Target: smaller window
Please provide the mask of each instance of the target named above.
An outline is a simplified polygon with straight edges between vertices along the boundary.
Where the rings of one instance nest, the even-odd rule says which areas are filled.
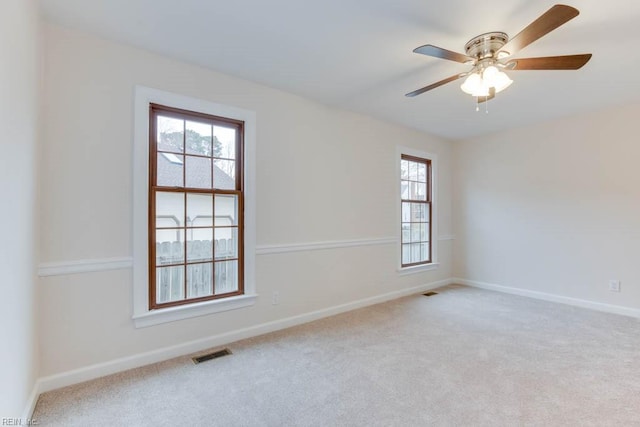
[[[432,177],[431,160],[423,158],[402,154],[400,162],[400,181],[401,241],[401,267],[409,267],[432,263]]]

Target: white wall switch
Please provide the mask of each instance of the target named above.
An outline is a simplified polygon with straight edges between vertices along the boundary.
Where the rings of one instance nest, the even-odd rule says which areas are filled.
[[[612,292],[620,292],[621,290],[621,282],[618,280],[610,280],[609,283],[609,290]]]

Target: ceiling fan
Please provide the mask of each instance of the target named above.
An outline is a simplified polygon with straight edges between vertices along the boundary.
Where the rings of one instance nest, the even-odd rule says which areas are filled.
[[[575,70],[580,68],[590,60],[592,54],[584,54],[544,57],[511,59],[512,55],[577,16],[580,12],[572,7],[565,5],[555,5],[547,11],[514,37],[510,39],[505,32],[489,32],[472,38],[465,46],[465,54],[454,52],[432,45],[426,45],[416,48],[412,52],[472,65],[469,71],[455,75],[406,94],[407,97],[413,97],[464,77],[467,77],[461,87],[463,91],[475,97],[479,103],[494,98],[495,94],[507,88],[513,82],[504,71],[529,70]]]

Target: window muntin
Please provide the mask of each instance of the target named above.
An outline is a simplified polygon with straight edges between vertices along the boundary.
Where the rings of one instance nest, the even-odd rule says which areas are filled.
[[[240,121],[152,104],[150,109],[149,228],[149,309],[156,309],[244,294],[243,273],[243,193],[242,164],[244,123]]]
[[[431,160],[403,154],[400,161],[401,211],[401,268],[427,264],[432,262],[432,179]]]

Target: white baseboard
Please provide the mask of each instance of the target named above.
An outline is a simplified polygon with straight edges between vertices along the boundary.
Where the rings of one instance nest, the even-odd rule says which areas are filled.
[[[184,343],[85,367],[41,378],[37,381],[37,392],[33,403],[34,407],[38,394],[56,389],[134,368],[224,345],[240,340],[287,328],[341,313],[441,287],[453,283],[449,278],[415,287],[400,290],[340,305],[258,325]]]
[[[484,282],[459,278],[452,278],[451,283],[460,284],[495,291],[523,296],[541,300],[565,304],[610,313],[628,316],[636,318],[640,318],[640,310],[632,308],[621,306],[602,303],[541,292],[488,283]]]
[[[40,387],[40,380],[37,380],[34,385],[31,393],[29,397],[21,418],[22,425],[28,425],[30,420],[32,420],[34,410],[41,392]]]

